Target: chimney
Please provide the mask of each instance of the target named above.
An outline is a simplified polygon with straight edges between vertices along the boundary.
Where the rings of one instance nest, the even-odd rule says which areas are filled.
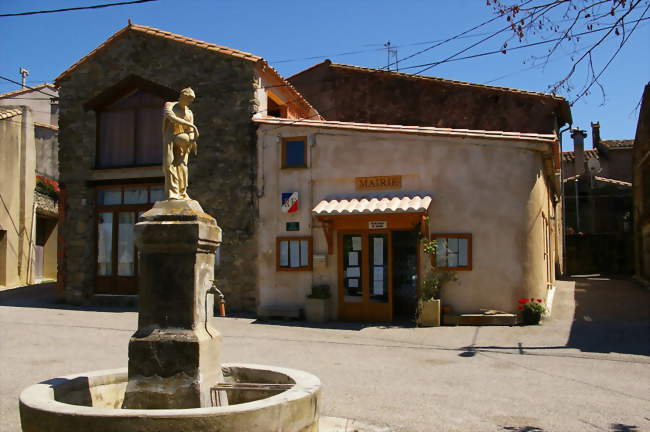
[[[600,135],[600,126],[599,122],[591,122],[592,134],[592,147],[597,150],[600,157],[606,160],[610,159],[607,147],[602,143]]]
[[[576,175],[580,175],[584,173],[585,168],[584,145],[584,138],[587,136],[586,131],[580,130],[579,128],[575,128],[571,130],[571,136],[574,142],[574,150],[575,158],[574,162],[575,172]]]
[[[592,136],[592,148],[597,149],[599,145],[601,140],[600,135],[600,126],[599,122],[591,122]]]

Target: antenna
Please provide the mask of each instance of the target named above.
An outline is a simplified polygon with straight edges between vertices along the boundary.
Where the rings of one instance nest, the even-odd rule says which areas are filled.
[[[29,70],[26,69],[21,67],[19,70],[19,72],[22,77],[21,82],[22,88],[26,88],[26,78],[29,74]]]
[[[387,65],[386,69],[390,72],[391,60],[391,55],[393,55],[395,60],[395,70],[399,72],[398,59],[398,52],[396,47],[391,47],[391,43],[392,42],[388,41],[383,45],[386,47],[387,51]]]

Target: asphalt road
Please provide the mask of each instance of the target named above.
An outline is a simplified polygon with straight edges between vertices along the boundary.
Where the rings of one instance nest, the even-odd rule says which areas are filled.
[[[215,325],[224,335],[222,361],[270,364],[307,370],[319,376],[323,384],[323,415],[352,418],[371,423],[391,426],[398,431],[539,431],[608,431],[629,432],[650,431],[650,292],[626,281],[583,278],[559,283],[553,317],[539,326],[517,327],[460,327],[416,328],[404,326],[362,325],[335,323],[326,327],[313,327],[301,322],[260,323],[250,318],[216,318]],[[82,309],[53,304],[48,287],[38,286],[0,292],[0,432],[20,432],[17,398],[21,390],[30,384],[61,375],[127,366],[127,343],[137,324],[137,312],[105,309]]]

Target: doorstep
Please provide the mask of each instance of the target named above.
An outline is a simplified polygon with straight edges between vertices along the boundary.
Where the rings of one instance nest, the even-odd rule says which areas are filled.
[[[138,307],[138,295],[123,295],[101,294],[94,294],[91,299],[91,304],[98,306],[121,307]]]
[[[265,307],[261,307],[257,309],[257,317],[262,320],[267,319],[272,319],[293,320],[301,318],[301,309],[297,308],[281,308]]]

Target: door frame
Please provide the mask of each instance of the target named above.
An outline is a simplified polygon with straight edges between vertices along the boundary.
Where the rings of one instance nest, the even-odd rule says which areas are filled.
[[[364,321],[385,322],[393,320],[393,300],[392,235],[391,231],[387,229],[372,230],[368,229],[362,230],[347,229],[337,231],[338,257],[337,268],[338,318],[345,321]],[[388,301],[384,303],[370,301],[369,295],[371,286],[370,275],[369,238],[370,234],[385,234],[387,240],[384,247],[387,248],[387,279]],[[345,302],[344,263],[345,258],[344,253],[343,235],[354,235],[354,234],[362,236],[361,263],[361,275],[362,293],[361,302]]]

